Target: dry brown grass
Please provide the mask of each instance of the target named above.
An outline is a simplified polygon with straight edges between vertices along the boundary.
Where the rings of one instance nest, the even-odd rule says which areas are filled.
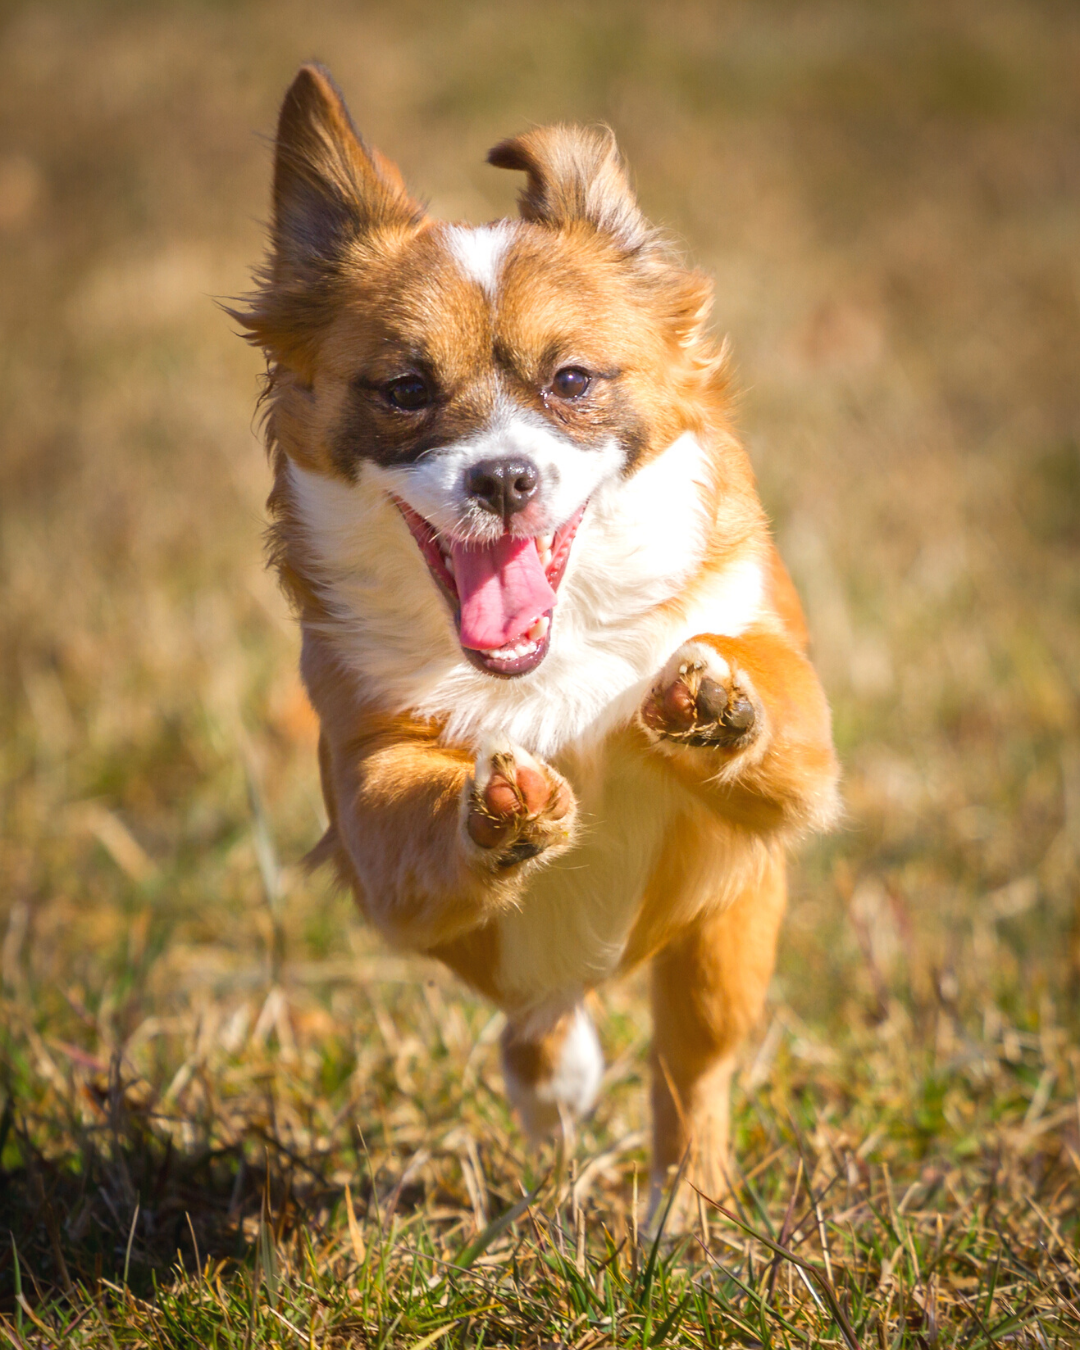
[[[831,1271],[862,1345],[1067,1344],[1079,1337],[1077,1011],[1080,832],[1080,460],[1076,357],[1080,339],[1080,12],[1070,3],[587,4],[362,4],[58,3],[5,4],[0,59],[0,298],[6,333],[0,378],[0,777],[4,1040],[0,1220],[15,1236],[0,1258],[9,1339],[162,1344],[294,1344],[290,1320],[317,1343],[413,1344],[441,1328],[458,1342],[829,1343],[841,1334],[767,1236]],[[846,769],[847,826],[803,853],[773,999],[736,1094],[744,1230],[710,1212],[711,1265],[698,1247],[621,1255],[596,1270],[631,1227],[631,1177],[643,1161],[645,1009],[633,982],[608,998],[609,1094],[582,1133],[575,1165],[591,1179],[581,1260],[564,1172],[464,1275],[438,1275],[535,1174],[500,1097],[490,1015],[432,968],[384,955],[340,899],[295,869],[320,829],[311,722],[294,677],[296,638],[259,557],[266,470],[251,425],[259,368],[210,299],[245,289],[268,193],[267,131],[293,67],[313,53],[333,64],[360,124],[444,214],[481,220],[510,210],[514,182],[481,164],[487,146],[531,120],[610,120],[633,165],[646,211],[678,232],[717,279],[717,326],[731,333],[743,388],[741,417],[783,551],[806,598]],[[366,1264],[359,1270],[341,1197],[354,1194]]]

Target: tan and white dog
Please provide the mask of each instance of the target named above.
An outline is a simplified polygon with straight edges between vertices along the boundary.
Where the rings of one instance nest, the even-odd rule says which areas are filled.
[[[649,960],[653,1011],[653,1176],[658,1185],[688,1149],[702,1187],[722,1187],[732,1056],[762,1007],[785,899],[784,843],[835,818],[837,773],[827,704],[810,663],[798,598],[771,541],[747,459],[729,426],[722,354],[705,331],[712,286],[680,263],[639,213],[609,133],[567,126],[542,127],[496,146],[488,161],[527,174],[518,219],[475,227],[432,220],[407,190],[397,169],[360,139],[326,71],[305,65],[285,97],[277,135],[270,254],[242,323],[270,361],[267,430],[274,467],[272,557],[302,622],[302,674],[321,723],[320,764],[330,826],[314,856],[334,862],[367,916],[393,945],[438,957],[507,1014],[501,1052],[509,1095],[534,1136],[590,1109],[602,1079],[602,1054],[584,999],[598,983]]]

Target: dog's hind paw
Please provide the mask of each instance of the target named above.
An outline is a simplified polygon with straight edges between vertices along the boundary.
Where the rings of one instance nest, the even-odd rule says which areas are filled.
[[[470,840],[494,866],[504,870],[555,848],[560,850],[572,841],[577,802],[565,778],[518,747],[503,743],[478,755],[474,776],[465,788],[465,829]]]
[[[737,751],[746,750],[761,734],[764,711],[748,677],[709,643],[693,640],[683,644],[668,661],[641,708],[640,718],[647,730],[655,736],[677,744]]]

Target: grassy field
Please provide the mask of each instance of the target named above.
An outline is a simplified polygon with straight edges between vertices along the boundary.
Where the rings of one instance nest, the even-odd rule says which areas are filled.
[[[333,3],[8,1],[0,9],[0,574],[0,1235],[0,1333],[12,1346],[684,1346],[1045,1347],[1080,1344],[1080,381],[1080,9],[1064,0],[591,3]],[[252,421],[261,365],[212,300],[244,291],[260,249],[276,103],[300,59],[330,61],[361,126],[442,214],[480,221],[511,210],[515,181],[482,165],[487,147],[531,121],[609,120],[630,159],[647,213],[673,230],[717,280],[717,327],[732,336],[741,393],[739,414],[780,544],[806,600],[845,767],[846,825],[801,852],[770,1008],[747,1053],[734,1098],[739,1172],[727,1215],[702,1200],[692,1233],[654,1245],[640,1239],[648,1017],[638,979],[605,995],[606,1096],[567,1156],[530,1156],[501,1096],[494,1017],[435,967],[385,953],[326,880],[297,866],[321,830],[312,720],[295,677],[296,635],[261,561],[262,502],[269,480]]]

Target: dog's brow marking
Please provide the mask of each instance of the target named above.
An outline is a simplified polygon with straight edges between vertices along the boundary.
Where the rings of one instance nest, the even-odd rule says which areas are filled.
[[[466,276],[478,284],[489,298],[495,298],[503,256],[514,235],[515,227],[512,222],[504,221],[492,225],[476,227],[450,226],[446,227],[446,241],[451,253]]]

